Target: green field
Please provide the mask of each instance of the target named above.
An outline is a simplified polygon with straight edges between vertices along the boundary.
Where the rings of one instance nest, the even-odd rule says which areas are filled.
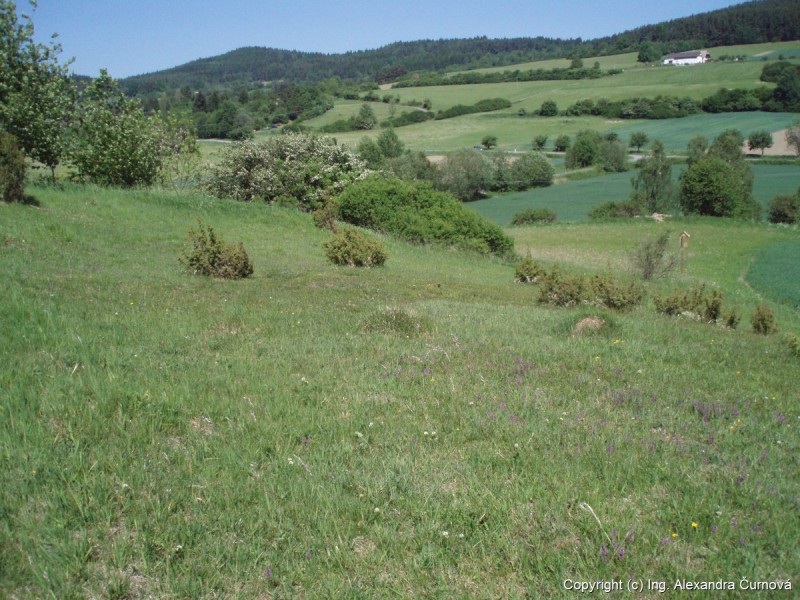
[[[292,210],[164,192],[31,186],[28,191],[39,205],[0,205],[0,391],[0,596],[9,598],[392,597],[575,597],[562,582],[628,579],[774,581],[797,578],[800,480],[797,476],[800,371],[781,334],[763,337],[750,332],[749,316],[763,298],[742,279],[756,256],[756,271],[775,270],[776,244],[798,244],[798,229],[702,218],[674,224],[693,233],[683,272],[647,286],[650,294],[701,281],[721,292],[745,317],[737,330],[657,315],[650,301],[628,313],[616,313],[590,306],[561,310],[539,306],[537,287],[513,283],[513,265],[471,254],[387,241],[387,266],[370,270],[332,267],[320,247],[330,234],[313,227],[310,216]],[[663,227],[648,220],[613,224],[570,224],[512,229],[519,250],[545,262],[587,272],[610,270],[625,278],[631,249]],[[199,218],[229,241],[243,241],[256,267],[253,278],[236,282],[210,280],[184,272],[177,260],[187,245],[186,232]],[[800,334],[800,312],[781,302],[772,304],[781,332]],[[589,314],[606,319],[604,331],[576,336],[572,328]],[[387,308],[402,312],[421,328],[393,326]]]
[[[800,310],[800,264],[800,240],[794,240],[771,244],[764,247],[755,255],[746,275],[747,281],[757,290],[773,301],[784,302]]]
[[[635,169],[629,172],[604,175],[573,181],[569,181],[545,188],[537,188],[522,192],[499,195],[469,203],[469,206],[485,217],[503,226],[508,226],[516,213],[529,208],[549,208],[555,212],[559,221],[585,221],[589,210],[602,202],[627,200],[631,193],[631,180],[636,174]],[[755,178],[753,194],[765,209],[774,196],[796,194],[800,186],[800,165],[763,165],[753,164]],[[673,178],[677,183],[679,175],[686,166],[675,166],[673,170]],[[766,209],[762,216],[767,216]]]
[[[594,117],[564,118],[518,117],[521,108],[531,116],[545,100],[554,100],[561,111],[581,99],[600,99],[619,100],[632,97],[654,97],[658,95],[686,96],[699,101],[723,88],[754,88],[772,85],[758,81],[764,63],[761,56],[790,56],[793,51],[800,50],[800,42],[714,48],[710,49],[712,56],[729,55],[746,55],[751,59],[739,62],[719,62],[684,68],[635,64],[636,54],[630,54],[584,59],[584,64],[591,65],[596,60],[605,68],[625,68],[622,74],[593,80],[520,82],[515,83],[404,88],[380,91],[400,98],[402,102],[430,100],[434,111],[446,109],[456,104],[472,104],[483,99],[499,97],[509,99],[513,105],[510,109],[484,114],[476,114],[440,121],[431,121],[398,129],[398,134],[410,149],[438,154],[476,145],[486,135],[497,135],[500,148],[507,151],[529,148],[534,135],[547,134],[552,139],[563,133],[573,135],[582,129],[590,128],[599,131],[616,131],[626,138],[631,131],[641,130],[662,141],[670,151],[683,151],[688,140],[699,134],[712,138],[725,128],[734,127],[747,134],[755,129],[782,130],[800,115],[783,113],[743,113],[716,115],[697,115],[689,118],[663,121],[610,121]],[[312,128],[318,128],[337,120],[356,115],[362,103],[355,101],[338,101],[333,111],[304,123]],[[374,132],[336,133],[337,140],[354,148],[365,135],[378,135]],[[500,69],[552,68],[567,66],[566,60],[522,64]],[[383,103],[370,103],[380,120],[388,118],[389,106]],[[414,108],[401,105],[397,107],[398,114]]]

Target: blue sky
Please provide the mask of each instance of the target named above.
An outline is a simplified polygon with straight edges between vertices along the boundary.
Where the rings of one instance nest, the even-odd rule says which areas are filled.
[[[654,2],[650,0],[570,0],[560,2],[539,0],[450,0],[421,2],[417,0],[351,0],[328,2],[318,0],[272,1],[242,0],[39,0],[37,9],[30,13],[28,0],[17,0],[18,10],[32,14],[38,41],[46,42],[56,32],[63,47],[62,60],[75,58],[72,69],[79,74],[96,75],[104,67],[116,78],[160,70],[200,58],[218,55],[247,45],[332,53],[376,48],[397,41],[444,38],[537,36],[590,39],[621,32],[635,27],[714,10],[739,3],[735,0],[676,0]]]

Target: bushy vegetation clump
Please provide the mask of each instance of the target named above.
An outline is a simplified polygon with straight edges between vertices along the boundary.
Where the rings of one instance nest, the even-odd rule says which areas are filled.
[[[580,304],[589,304],[621,311],[630,309],[640,304],[644,297],[644,289],[636,282],[623,282],[611,273],[596,274],[590,277],[579,274],[565,273],[556,266],[539,278],[541,293],[538,302],[554,306],[572,306]]]
[[[752,169],[745,161],[741,149],[745,139],[737,130],[728,130],[716,137],[706,152],[700,148],[690,149],[691,165],[680,177],[680,205],[683,213],[690,214],[748,219],[757,219],[760,213],[760,206],[752,194],[754,176]]]
[[[557,214],[548,208],[529,208],[515,214],[512,219],[511,224],[513,226],[518,226],[536,224],[544,224],[556,222]]]
[[[796,195],[780,195],[773,198],[770,203],[769,208],[769,221],[772,223],[792,224],[797,223],[800,212],[800,188]]]
[[[707,290],[704,283],[686,288],[677,287],[674,291],[666,295],[653,297],[654,304],[657,311],[670,316],[683,317],[713,323],[721,323],[733,329],[737,326],[741,318],[736,307],[730,308],[727,312],[723,311],[724,296],[717,290]]]
[[[7,202],[22,202],[24,198],[24,186],[26,174],[26,165],[24,152],[19,146],[15,137],[8,133],[0,132],[0,200]]]
[[[759,304],[751,317],[752,332],[763,335],[769,335],[775,333],[778,329],[775,320],[774,312],[767,304]]]
[[[333,238],[323,244],[327,258],[334,264],[343,266],[366,267],[382,266],[388,257],[383,243],[379,240],[370,237],[357,229],[345,228],[336,231]]]
[[[327,198],[340,192],[367,173],[367,168],[360,159],[328,138],[296,133],[290,133],[271,138],[264,142],[245,141],[233,144],[226,151],[220,163],[213,168],[210,179],[205,183],[205,189],[213,195],[244,201],[261,201],[295,206],[304,210],[312,211],[322,207]]]
[[[641,205],[634,200],[626,200],[624,201],[609,201],[596,205],[588,211],[588,216],[591,221],[603,221],[634,217],[642,214]]]
[[[159,180],[170,159],[178,154],[194,151],[193,136],[178,119],[147,115],[138,101],[127,98],[122,92],[118,84],[104,70],[82,93],[79,108],[79,124],[74,129],[68,154],[70,161],[77,171],[76,178],[101,185],[127,187],[152,185]]]
[[[522,283],[538,284],[540,280],[547,272],[544,266],[533,259],[529,249],[525,257],[515,265],[515,281]]]
[[[254,272],[252,263],[242,243],[236,245],[224,242],[210,225],[205,226],[198,221],[198,229],[189,229],[189,238],[192,245],[178,261],[194,273],[224,279],[240,279],[249,277]]]
[[[513,240],[497,225],[486,220],[467,208],[450,194],[436,190],[427,183],[406,182],[393,177],[376,174],[352,185],[337,198],[340,219],[348,223],[391,234],[414,243],[441,243],[471,250],[505,256],[513,254]]]
[[[369,315],[362,324],[362,329],[365,333],[398,334],[407,337],[414,337],[430,332],[432,325],[430,319],[409,308],[403,307],[387,306]]]

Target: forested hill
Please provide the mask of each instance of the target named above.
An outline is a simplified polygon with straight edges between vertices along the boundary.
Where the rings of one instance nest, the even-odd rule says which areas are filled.
[[[358,81],[390,81],[408,72],[423,71],[458,70],[514,64],[527,61],[563,57],[587,57],[639,50],[644,43],[655,44],[658,51],[668,52],[702,47],[800,39],[800,3],[796,0],[757,0],[723,9],[652,25],[648,25],[607,37],[590,40],[572,39],[568,40],[540,37],[505,39],[480,38],[397,42],[378,49],[336,54],[311,53],[256,47],[241,48],[219,56],[201,59],[163,71],[129,78],[123,82],[128,93],[141,95],[188,86],[197,90],[209,86],[229,86],[233,84],[281,80],[300,82],[320,82],[332,77]]]

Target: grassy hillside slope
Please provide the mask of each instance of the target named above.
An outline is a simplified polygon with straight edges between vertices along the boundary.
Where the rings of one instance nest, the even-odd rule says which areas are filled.
[[[739,278],[760,248],[797,239],[797,230],[706,220],[695,223],[685,273],[657,286],[705,281],[738,305],[746,316],[738,331],[656,315],[649,306],[618,315],[590,307],[563,310],[538,307],[536,288],[512,283],[513,266],[471,255],[388,242],[387,266],[367,271],[330,266],[320,247],[329,234],[313,228],[309,216],[287,210],[160,193],[31,187],[41,206],[0,205],[0,339],[0,595],[20,598],[53,597],[572,597],[562,581],[657,579],[777,581],[796,575],[800,481],[797,476],[800,372],[781,335],[756,336],[746,319],[761,298]],[[625,255],[641,237],[659,232],[654,223],[515,229],[519,249],[579,270],[623,269]],[[237,282],[209,280],[184,272],[176,261],[186,243],[186,230],[198,220],[212,224],[227,241],[243,241],[256,267],[253,279]],[[781,331],[800,333],[800,315],[787,305],[773,304]],[[607,318],[605,331],[575,336],[573,326],[587,314]],[[387,307],[398,309],[412,324],[392,319]]]

